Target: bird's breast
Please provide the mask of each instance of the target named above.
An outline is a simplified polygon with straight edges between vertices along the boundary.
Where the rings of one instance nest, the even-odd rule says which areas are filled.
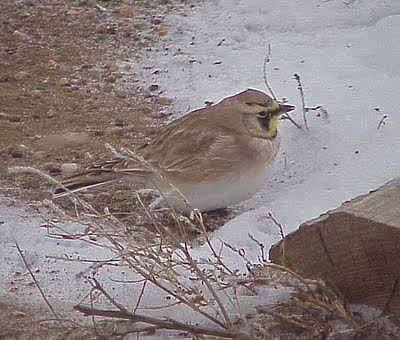
[[[269,140],[254,138],[248,145],[249,149],[247,152],[251,157],[244,161],[238,164],[238,166],[230,172],[209,182],[191,183],[193,184],[179,186],[179,188],[194,208],[204,211],[212,210],[229,206],[242,202],[250,198],[265,185],[268,170],[278,151],[280,142],[279,139]],[[170,201],[173,205],[185,210],[188,210],[174,198],[167,194]]]

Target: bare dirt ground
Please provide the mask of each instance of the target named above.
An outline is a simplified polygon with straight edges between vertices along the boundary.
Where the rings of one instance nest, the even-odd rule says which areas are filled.
[[[147,0],[98,0],[1,0],[0,8],[0,195],[14,198],[29,203],[51,198],[53,188],[43,179],[30,174],[10,175],[7,168],[15,166],[32,166],[57,179],[68,173],[72,167],[64,164],[75,163],[81,170],[92,163],[113,157],[104,145],[109,142],[116,147],[128,147],[133,149],[150,138],[164,122],[164,116],[160,112],[171,105],[171,100],[160,93],[142,87],[142,81],[134,74],[129,61],[157,44],[167,32],[163,22],[165,14],[183,3],[189,6],[189,1]],[[15,339],[72,338],[93,337],[93,330],[83,330],[77,326],[74,331],[56,328],[57,321],[49,324],[38,321],[38,307],[17,306],[13,302],[0,300],[0,338]],[[111,211],[131,213],[136,209],[132,200],[132,187],[118,183],[113,188],[112,194],[100,189],[84,196],[98,209],[109,207]],[[227,217],[211,217],[211,227],[221,224]],[[72,206],[67,201],[61,203],[67,211]]]
[[[2,1],[0,5],[1,15],[0,38],[0,171],[4,174],[9,166],[30,165],[54,176],[61,175],[61,164],[75,162],[81,169],[97,160],[111,156],[103,145],[109,141],[116,146],[128,146],[132,148],[145,141],[143,136],[151,137],[162,121],[156,117],[162,104],[169,104],[171,100],[143,92],[140,80],[135,77],[129,64],[124,64],[124,60],[131,58],[155,44],[160,35],[165,33],[162,24],[162,15],[173,7],[165,1],[99,1],[48,1]],[[15,182],[19,188],[14,188],[14,195],[22,194],[29,199],[37,200],[48,194],[39,180],[24,176],[17,183],[13,177],[8,177],[10,190]],[[49,136],[60,134],[54,142]]]

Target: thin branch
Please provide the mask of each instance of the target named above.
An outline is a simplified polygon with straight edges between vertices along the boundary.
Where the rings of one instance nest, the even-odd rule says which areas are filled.
[[[134,310],[134,314],[136,313],[137,309],[138,309],[143,296],[145,291],[146,286],[148,281],[146,280],[145,280],[142,286],[137,302]]]
[[[286,264],[287,260],[286,256],[285,243],[285,236],[282,224],[278,222],[272,214],[271,212],[268,212],[267,217],[270,220],[278,227],[282,242],[281,240],[282,259],[282,262]]]
[[[261,261],[259,261],[263,263],[267,262],[267,260],[265,256],[265,245],[261,242],[256,239],[252,234],[248,233],[249,238],[254,242],[256,243],[260,250],[261,256]]]
[[[182,296],[178,293],[168,287],[150,273],[149,274],[148,269],[144,268],[139,264],[135,264],[132,258],[125,257],[126,263],[140,275],[168,294],[172,296],[198,313],[209,320],[221,327],[226,329],[227,327],[225,324],[210,314],[204,311],[195,304],[191,303],[186,297]]]
[[[275,268],[281,271],[289,273],[292,276],[298,280],[302,283],[303,283],[307,290],[311,290],[311,288],[307,282],[307,280],[302,277],[298,274],[296,273],[292,270],[285,266],[274,263],[271,262],[266,265],[269,267]]]
[[[194,270],[198,276],[203,282],[205,284],[209,291],[212,295],[217,303],[219,307],[223,317],[229,329],[232,325],[232,324],[224,306],[224,305],[217,294],[207,278],[205,277],[203,273],[199,268],[194,260],[190,254],[187,247],[187,243],[185,245],[180,247],[180,248],[183,252],[190,265]]]
[[[203,328],[205,327],[196,326],[180,322],[170,318],[168,319],[159,319],[139,314],[135,314],[127,311],[116,310],[98,309],[91,308],[83,305],[78,305],[73,308],[85,316],[98,316],[125,319],[135,322],[141,322],[156,326],[163,329],[177,330],[187,332],[193,334],[214,336],[231,339],[250,339],[249,337],[241,333],[222,330]]]
[[[91,319],[92,323],[95,334],[97,339],[99,339],[99,336],[96,324],[96,322],[95,318],[92,314]],[[91,308],[94,308],[93,299],[93,295],[94,289],[91,289],[89,293],[90,302]]]
[[[204,224],[203,217],[200,211],[196,210],[194,212],[196,217],[199,222],[201,228],[200,228],[202,232],[208,246],[211,251],[213,256],[216,260],[218,265],[221,265],[230,275],[234,275],[234,273],[222,260],[220,254],[217,253],[209,238]],[[222,241],[221,244],[223,244]]]
[[[294,327],[298,328],[312,332],[314,329],[312,324],[309,324],[304,320],[299,317],[295,317],[289,316],[279,313],[272,311],[264,307],[258,306],[256,307],[259,313],[260,313],[269,315],[281,321]]]
[[[62,322],[62,321],[49,302],[39,284],[29,266],[24,255],[23,254],[17,242],[15,242],[16,248],[24,263],[24,264],[33,280],[41,295],[45,302],[56,319],[63,328],[64,326]]]
[[[264,58],[263,65],[263,76],[264,82],[267,88],[271,95],[272,95],[273,99],[277,101],[277,98],[268,82],[267,75],[267,66],[271,59],[271,46],[272,45],[268,44],[268,49],[266,57]],[[288,113],[286,113],[280,117],[282,118],[280,119],[286,119],[292,122],[297,128],[301,129],[301,126],[297,123],[294,120]]]
[[[294,124],[298,129],[302,129],[302,126],[297,123],[288,113],[284,113],[286,114],[281,115],[280,119],[283,120],[288,120]]]
[[[271,51],[271,46],[272,45],[268,44],[268,49],[266,57],[264,58],[263,65],[263,76],[264,82],[270,93],[275,100],[277,100],[277,98],[274,93],[268,82],[267,75],[267,65],[270,61]]]
[[[294,79],[297,81],[298,85],[298,90],[299,88],[302,104],[302,110],[304,123],[306,130],[309,130],[306,114],[307,114],[307,109],[305,103],[305,99],[304,92],[300,77],[296,72],[294,75]]]
[[[97,280],[96,278],[92,278],[94,285],[92,282],[93,289],[96,290],[100,291],[107,299],[108,301],[120,310],[125,312],[126,311],[127,311],[125,307],[118,303],[115,299],[110,296],[107,292],[100,284]]]
[[[273,213],[269,212],[267,214],[267,218],[269,219],[278,227],[281,238],[283,240],[285,237],[284,231],[282,226],[275,218],[272,214]]]

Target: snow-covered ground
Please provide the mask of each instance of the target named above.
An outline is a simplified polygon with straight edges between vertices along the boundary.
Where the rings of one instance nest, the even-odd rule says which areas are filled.
[[[141,73],[146,85],[158,84],[167,96],[175,99],[175,109],[182,113],[203,106],[205,101],[216,101],[250,87],[267,91],[263,82],[262,65],[270,43],[272,49],[271,60],[267,67],[267,78],[278,98],[285,98],[299,109],[291,116],[301,124],[301,101],[293,73],[299,74],[304,87],[306,104],[310,106],[322,105],[328,113],[328,117],[318,117],[312,112],[308,114],[309,131],[299,130],[288,121],[281,121],[279,128],[282,140],[281,150],[262,191],[243,205],[245,211],[214,233],[212,240],[218,244],[220,239],[245,250],[248,258],[256,260],[258,249],[248,236],[249,232],[268,247],[280,239],[278,229],[264,217],[270,212],[282,224],[286,233],[295,230],[299,224],[338,206],[344,201],[368,192],[400,174],[400,2],[396,0],[320,0],[229,0],[209,1],[194,8],[186,8],[171,15],[167,21],[167,34],[161,49],[148,52],[134,68]],[[46,230],[38,227],[39,221],[21,216],[16,220],[5,213],[1,218],[0,250],[2,265],[0,269],[0,288],[10,290],[2,285],[2,280],[25,270],[12,242],[17,239],[33,267],[41,270],[38,274],[43,289],[54,298],[73,300],[82,296],[82,287],[74,275],[83,265],[44,259],[45,255],[75,254],[84,257],[100,256],[101,252],[75,242],[65,240],[59,241],[45,237]],[[46,273],[52,270],[58,270],[63,281],[53,282]],[[5,208],[5,202],[0,202],[8,214],[30,214],[15,207]],[[195,256],[208,256],[208,247],[194,249]],[[383,115],[387,115],[386,124],[377,129]],[[226,261],[234,264],[237,259],[227,257]],[[122,297],[126,292],[122,289],[115,294]],[[29,287],[31,294],[37,294],[34,287]],[[16,280],[22,279],[19,273]]]
[[[286,232],[293,231],[301,223],[339,205],[344,201],[366,193],[400,174],[400,96],[400,3],[395,0],[322,1],[228,0],[223,1],[208,1],[204,6],[178,13],[170,18],[169,34],[162,49],[150,53],[143,63],[154,68],[142,73],[148,84],[158,83],[166,96],[174,97],[177,109],[182,112],[203,106],[206,100],[215,102],[249,87],[267,91],[263,81],[262,64],[271,44],[271,61],[267,67],[267,78],[278,98],[285,98],[299,109],[292,116],[301,123],[301,100],[293,74],[299,74],[305,90],[305,99],[308,106],[322,105],[329,114],[329,118],[317,117],[312,111],[308,116],[310,131],[300,130],[286,120],[279,125],[282,147],[264,190],[243,205],[248,209],[254,209],[234,219],[214,235],[244,247],[249,246],[248,232],[270,245],[279,239],[277,228],[268,223],[264,217],[269,211],[282,223]],[[377,129],[382,116],[387,115],[386,124]]]

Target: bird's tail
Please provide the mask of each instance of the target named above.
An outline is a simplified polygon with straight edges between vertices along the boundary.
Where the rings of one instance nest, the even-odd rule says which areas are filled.
[[[72,176],[65,179],[61,182],[62,187],[56,189],[54,193],[54,197],[61,197],[67,195],[71,192],[75,192],[79,191],[96,186],[104,184],[117,179],[116,175],[113,171],[101,170],[88,170],[88,171],[78,174]]]

